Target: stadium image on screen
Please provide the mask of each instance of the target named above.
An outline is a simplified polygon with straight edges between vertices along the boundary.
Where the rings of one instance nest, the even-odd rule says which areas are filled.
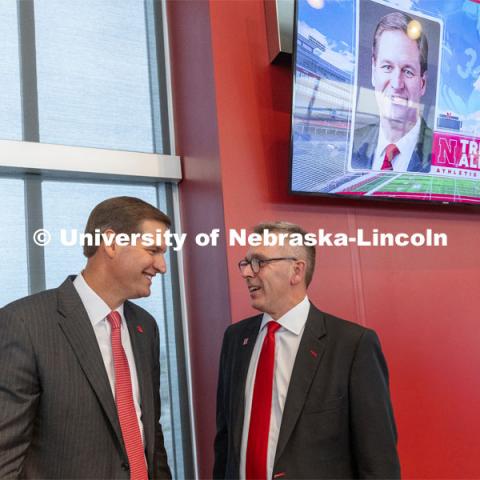
[[[296,5],[294,63],[294,88],[292,116],[291,175],[290,189],[293,193],[476,204],[480,204],[480,49],[480,3],[475,0],[298,0]]]

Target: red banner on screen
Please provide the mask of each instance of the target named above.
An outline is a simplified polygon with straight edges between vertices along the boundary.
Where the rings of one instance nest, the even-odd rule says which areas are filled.
[[[469,177],[479,177],[480,169],[480,142],[474,138],[461,135],[456,135],[440,132],[435,132],[433,137],[432,156],[432,164],[431,173],[446,175]]]

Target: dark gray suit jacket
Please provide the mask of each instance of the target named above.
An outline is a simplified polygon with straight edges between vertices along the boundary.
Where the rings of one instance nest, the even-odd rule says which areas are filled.
[[[318,479],[363,478],[390,479],[400,477],[400,468],[396,447],[396,431],[389,393],[387,368],[377,336],[373,331],[322,312],[311,306],[292,373],[283,414],[275,458],[273,478],[290,479]],[[250,359],[261,322],[262,314],[229,326],[225,334],[221,356],[217,400],[217,434],[215,440],[215,455],[214,478],[239,478],[239,471],[241,442],[245,404],[245,385]]]
[[[70,277],[58,288],[27,297],[0,309],[0,478],[83,479],[129,479],[129,467],[113,396],[98,344],[90,321]],[[154,319],[144,310],[129,302],[125,302],[124,312],[129,330],[138,375],[149,478],[171,478],[166,456],[160,422],[159,381],[160,376],[158,328]]]
[[[379,135],[379,123],[368,125],[359,129],[355,130],[354,134],[352,156],[351,166],[355,169],[371,169],[373,163]],[[431,165],[433,134],[432,130],[428,128],[422,117],[418,140],[411,157],[407,170],[409,172],[417,172],[426,173],[430,172]]]

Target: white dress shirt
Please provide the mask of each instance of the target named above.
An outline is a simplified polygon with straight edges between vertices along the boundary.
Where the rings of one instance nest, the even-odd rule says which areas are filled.
[[[111,328],[110,323],[106,317],[112,311],[101,297],[87,284],[82,274],[78,274],[73,283],[87,312],[89,318],[92,324],[100,350],[111,387],[113,396],[115,399],[115,373],[112,353],[111,340]],[[145,443],[143,423],[141,417],[140,396],[136,368],[128,329],[124,315],[124,306],[123,304],[115,310],[120,314],[122,320],[121,325],[121,337],[122,345],[128,361],[130,371],[132,386],[134,403],[143,442]]]
[[[417,143],[421,125],[421,121],[419,117],[416,123],[410,131],[396,142],[392,142],[386,139],[382,126],[380,125],[378,142],[375,153],[374,161],[372,166],[372,170],[381,170],[383,163],[387,145],[394,143],[400,152],[392,161],[393,171],[406,172]]]
[[[292,371],[310,307],[310,303],[307,296],[302,301],[276,321],[281,325],[275,335],[275,359],[271,414],[267,458],[267,479],[272,477],[273,469],[281,422]],[[264,313],[260,328],[252,354],[247,375],[245,390],[245,411],[242,436],[240,466],[240,479],[246,479],[246,457],[255,374],[262,346],[267,330],[266,326],[268,322],[273,320],[271,316]]]

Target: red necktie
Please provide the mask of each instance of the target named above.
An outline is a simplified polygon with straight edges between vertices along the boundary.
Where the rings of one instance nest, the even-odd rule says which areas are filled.
[[[381,170],[393,170],[393,167],[392,162],[393,160],[400,152],[398,148],[395,144],[390,144],[388,145],[387,145],[385,154]]]
[[[272,396],[274,369],[275,351],[275,333],[281,326],[276,322],[272,321],[267,324],[268,330],[263,343],[256,371],[250,418],[250,422],[247,447],[246,464],[246,479],[265,480],[267,476],[267,463],[268,443],[272,402]]]
[[[117,411],[130,468],[130,480],[148,480],[144,449],[133,398],[131,378],[130,371],[127,358],[121,342],[121,317],[118,312],[114,311],[106,316],[111,326],[111,339],[113,359],[115,374],[115,399]]]

